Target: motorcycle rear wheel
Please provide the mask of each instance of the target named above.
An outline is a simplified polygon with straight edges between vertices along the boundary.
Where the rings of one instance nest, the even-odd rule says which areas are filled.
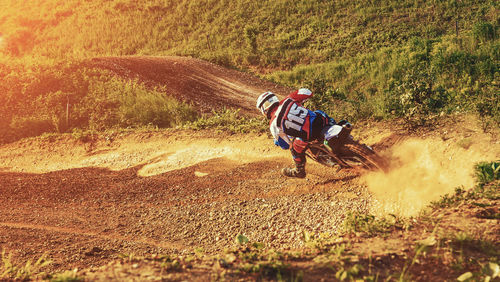
[[[358,167],[360,166],[368,170],[381,170],[387,173],[388,169],[388,165],[386,161],[380,156],[371,148],[363,144],[361,144],[353,140],[342,145],[339,149],[339,153],[338,157],[343,161],[349,165],[353,167]]]
[[[335,160],[331,155],[332,154],[324,145],[317,143],[319,144],[316,144],[310,145],[306,151],[306,155],[313,160],[321,164],[329,167],[333,167],[338,164]]]

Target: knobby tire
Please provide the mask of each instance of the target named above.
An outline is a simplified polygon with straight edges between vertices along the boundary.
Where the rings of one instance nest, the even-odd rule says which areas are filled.
[[[388,166],[385,160],[381,157],[374,151],[365,145],[359,143],[355,141],[353,141],[344,144],[341,149],[342,153],[341,158],[356,156],[359,161],[368,169],[379,169],[387,173]]]

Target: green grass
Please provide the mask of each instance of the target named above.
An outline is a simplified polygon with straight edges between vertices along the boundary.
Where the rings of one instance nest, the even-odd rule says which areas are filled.
[[[404,218],[398,217],[394,215],[389,215],[383,218],[373,216],[373,215],[360,212],[349,212],[346,216],[343,223],[342,232],[346,234],[351,234],[362,233],[371,236],[382,235],[386,233],[390,232],[395,229],[403,230],[407,230],[411,228],[410,220]]]
[[[0,12],[0,26],[6,39],[5,52],[11,55],[35,54],[50,57],[87,57],[107,55],[154,54],[169,54],[192,55],[237,66],[257,65],[267,67],[291,67],[297,64],[324,62],[338,57],[352,57],[387,47],[397,46],[413,37],[431,38],[456,32],[455,23],[458,19],[458,34],[471,30],[475,22],[482,20],[492,23],[474,29],[477,38],[492,38],[498,16],[498,5],[493,1],[411,1],[377,0],[367,2],[303,0],[254,1],[240,0],[233,1],[205,0],[195,2],[178,0],[169,1],[151,0],[140,2],[124,0],[82,2],[77,0],[63,1],[38,1],[27,3],[11,0],[5,2],[7,8]]]
[[[479,163],[475,166],[476,174],[476,178],[479,185],[480,186],[482,186],[490,182],[492,182],[496,180],[500,180],[500,159],[499,161],[491,162],[483,162]]]
[[[273,81],[294,86],[305,85],[315,90],[317,94],[309,104],[312,108],[324,108],[334,116],[353,120],[371,118],[382,118],[404,117],[409,122],[423,123],[427,117],[443,113],[462,112],[477,112],[484,120],[491,119],[500,124],[500,100],[497,95],[500,90],[497,83],[499,72],[499,40],[489,40],[482,44],[469,33],[458,38],[451,36],[444,36],[434,39],[427,39],[419,37],[412,37],[407,42],[396,47],[386,47],[354,57],[342,58],[328,63],[301,65],[287,71],[279,71],[266,76]]]
[[[48,132],[70,132],[76,129],[86,129],[100,131],[112,128],[125,128],[130,127],[153,126],[161,128],[178,126],[198,119],[198,114],[194,107],[171,97],[166,89],[149,87],[137,81],[124,79],[116,76],[107,71],[84,67],[80,62],[53,64],[49,62],[41,62],[30,65],[12,65],[0,70],[0,75],[6,83],[0,86],[5,91],[0,97],[0,102],[4,102],[0,107],[0,142],[8,142],[24,137],[35,136]]]
[[[229,109],[225,108],[218,111],[213,111],[211,114],[199,117],[196,121],[185,123],[184,128],[199,130],[206,129],[211,129],[233,133],[244,133],[255,132],[262,133],[268,131],[268,124],[266,120],[261,118],[250,118],[240,115],[238,109]]]
[[[268,249],[263,243],[250,242],[246,236],[240,234],[234,239],[238,243],[238,247],[231,250],[227,250],[222,258],[218,258],[218,263],[221,267],[226,268],[234,267],[236,269],[245,273],[253,274],[257,275],[256,279],[261,280],[292,281],[302,281],[303,277],[302,272],[298,272],[293,270],[290,265],[284,262],[285,258],[283,253],[274,251],[273,249]]]

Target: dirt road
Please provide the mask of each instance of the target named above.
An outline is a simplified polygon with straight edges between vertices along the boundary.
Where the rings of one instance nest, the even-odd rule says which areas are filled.
[[[86,152],[86,146],[68,137],[61,137],[56,140],[27,140],[4,147],[0,158],[3,167],[0,206],[0,245],[23,258],[39,256],[46,252],[57,261],[56,265],[68,269],[102,264],[122,254],[144,255],[151,253],[190,252],[199,247],[210,253],[219,252],[232,245],[237,234],[244,234],[254,241],[262,242],[278,248],[292,248],[301,245],[301,231],[333,232],[341,222],[344,214],[350,210],[366,210],[370,200],[367,190],[357,183],[356,173],[346,171],[338,174],[323,170],[317,165],[312,164],[307,168],[310,172],[306,179],[287,179],[278,173],[282,167],[291,163],[287,152],[273,148],[267,136],[228,136],[223,134],[216,138],[207,138],[208,133],[192,133],[169,131],[162,133],[136,133],[120,137],[109,145],[102,140],[92,152]]]
[[[286,96],[292,89],[274,84],[251,75],[234,70],[221,67],[211,63],[198,59],[182,57],[113,57],[95,58],[88,62],[89,66],[102,68],[129,79],[135,79],[152,87],[165,87],[166,93],[187,102],[192,103],[204,112],[209,112],[217,108],[239,108],[243,114],[254,116],[258,114],[255,108],[255,103],[258,95],[266,91],[272,91],[281,96]]]
[[[36,259],[45,253],[53,260],[52,270],[98,267],[122,255],[139,255],[175,253],[189,253],[201,248],[208,253],[217,253],[235,244],[234,238],[242,233],[252,241],[280,249],[301,247],[303,231],[322,233],[336,232],[348,211],[367,212],[381,206],[386,213],[388,206],[416,202],[427,203],[432,199],[418,193],[430,183],[445,183],[440,186],[432,186],[434,198],[472,179],[469,174],[475,161],[500,157],[500,145],[494,134],[482,133],[473,122],[467,125],[458,122],[429,130],[424,134],[416,133],[413,140],[395,125],[367,123],[359,125],[354,133],[356,137],[398,160],[392,172],[386,175],[361,175],[357,172],[345,170],[336,173],[311,162],[307,165],[308,176],[304,179],[289,179],[280,175],[281,167],[291,164],[289,152],[277,149],[267,135],[230,135],[222,133],[175,130],[123,133],[100,137],[91,144],[82,142],[69,135],[27,139],[0,147],[0,249],[5,249],[17,260]],[[151,77],[143,80],[158,83],[153,75],[171,64],[147,58],[102,60],[125,64],[111,66],[134,76],[145,77],[147,67],[152,66]],[[245,99],[239,99],[241,108],[250,110],[253,105],[251,90]],[[224,77],[239,89],[253,89],[252,83],[242,88],[238,85],[246,80]],[[418,187],[406,188],[395,179],[408,183],[423,178]],[[204,76],[209,86],[221,81]],[[202,99],[215,105],[223,100]],[[461,142],[473,134],[475,138],[468,143]],[[136,70],[139,59],[145,64]],[[188,93],[194,100],[197,93]],[[391,183],[398,183],[398,187],[391,187]],[[468,176],[464,180],[456,175]]]

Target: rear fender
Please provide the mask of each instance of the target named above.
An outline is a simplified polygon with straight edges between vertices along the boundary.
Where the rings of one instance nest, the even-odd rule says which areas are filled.
[[[334,125],[328,128],[324,134],[325,141],[327,141],[325,145],[329,146],[333,150],[335,150],[345,143],[350,139],[350,134],[352,130],[352,126],[349,124],[345,124],[342,126],[338,125]]]

